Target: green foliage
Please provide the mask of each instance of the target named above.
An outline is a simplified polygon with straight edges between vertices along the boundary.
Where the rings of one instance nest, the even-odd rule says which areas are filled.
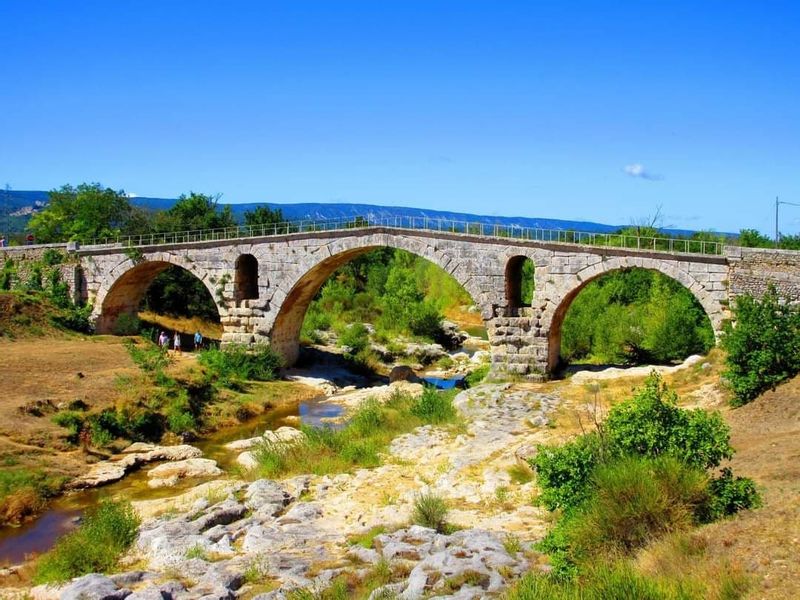
[[[142,211],[134,207],[123,191],[116,191],[96,183],[84,184],[76,186],[66,185],[59,189],[50,192],[47,206],[31,218],[28,226],[39,242],[45,243],[71,240],[88,243],[96,239],[113,238],[121,234],[142,232],[146,225],[146,216]]]
[[[114,335],[126,336],[130,336],[138,334],[141,328],[141,322],[136,314],[123,313],[119,315],[114,325],[113,330]]]
[[[426,386],[422,393],[414,402],[411,407],[411,413],[426,423],[440,424],[452,421],[456,415],[456,410],[452,403],[453,397],[453,393],[440,392],[431,386]]]
[[[180,266],[172,266],[157,275],[148,288],[142,301],[142,309],[165,315],[196,317],[214,322],[219,322],[219,313],[214,299],[205,284],[193,274]]]
[[[725,467],[719,476],[711,480],[710,485],[711,501],[708,507],[708,512],[701,517],[704,521],[709,522],[723,518],[734,514],[741,510],[761,507],[761,499],[755,484],[751,479],[743,477],[734,477],[731,468]]]
[[[593,474],[592,493],[579,509],[570,515],[563,523],[571,551],[579,563],[594,557],[608,555],[626,555],[668,532],[686,529],[697,523],[697,514],[709,500],[708,479],[704,471],[687,465],[672,457],[666,456],[653,459],[638,457],[626,457],[600,467]]]
[[[732,457],[733,451],[729,443],[729,430],[719,414],[678,408],[674,394],[663,383],[659,375],[654,372],[632,398],[613,407],[604,423],[596,431],[582,435],[561,446],[542,446],[530,463],[536,472],[541,493],[538,501],[550,510],[562,509],[562,515],[556,526],[542,543],[541,549],[549,553],[555,572],[562,578],[572,578],[595,556],[627,554],[665,533],[717,518],[759,504],[758,494],[751,479],[734,478],[728,469],[717,479],[709,480],[706,469],[718,466],[721,461]]]
[[[113,569],[119,559],[135,539],[138,531],[139,521],[130,503],[107,500],[102,500],[93,512],[88,515],[78,529],[62,537],[53,548],[39,559],[34,579],[35,583],[61,583],[78,576],[90,573],[107,572]]]
[[[191,192],[187,195],[181,195],[176,203],[166,211],[162,211],[156,214],[153,220],[153,229],[160,232],[181,231],[193,231],[213,229],[233,228],[237,226],[230,206],[225,206],[221,211],[218,206],[219,198]]]
[[[758,247],[763,248],[770,247],[774,247],[774,242],[756,230],[754,229],[742,229],[739,234],[738,243],[744,247]]]
[[[201,352],[198,356],[199,363],[204,366],[211,377],[217,379],[224,385],[230,387],[236,387],[245,381],[272,381],[276,379],[282,364],[282,358],[267,344],[258,344],[250,348],[242,345],[230,345],[221,350],[213,348]]]
[[[415,497],[412,516],[412,520],[415,524],[434,529],[440,533],[445,532],[447,527],[447,518],[449,511],[447,503],[443,497],[431,491],[421,493]]]
[[[465,383],[468,388],[474,387],[483,381],[489,373],[491,367],[488,363],[475,369],[466,375],[465,379]]]
[[[574,507],[584,499],[588,492],[587,488],[590,477],[595,467],[600,461],[603,449],[599,436],[595,433],[580,436],[571,442],[560,446],[542,446],[537,453],[530,461],[531,467],[535,470],[540,490],[539,502],[550,510]]]
[[[714,345],[714,337],[709,320],[696,298],[682,285],[668,277],[654,271],[636,268],[609,273],[589,283],[574,300],[568,311],[562,326],[562,356],[566,361],[585,360],[608,363],[632,363],[646,361],[664,363],[683,359],[692,353],[704,353]]]
[[[72,443],[76,443],[84,422],[84,415],[80,412],[69,410],[56,413],[52,418],[53,423],[68,430],[68,434],[67,439]]]
[[[668,454],[678,458],[689,465],[704,468],[717,467],[721,461],[732,457],[733,450],[729,443],[730,431],[719,413],[710,413],[701,409],[689,410],[678,408],[676,396],[654,371],[631,399],[619,404],[611,410],[603,427],[610,451],[616,455],[630,454],[652,457]]]
[[[133,340],[125,340],[125,347],[134,363],[145,372],[149,374],[157,374],[162,372],[171,363],[171,359],[165,350],[152,342],[146,341],[140,344]]]
[[[343,330],[339,337],[339,345],[345,348],[346,355],[353,357],[357,355],[361,352],[366,349],[369,344],[369,334],[367,328],[361,323],[354,323]]]
[[[735,406],[746,404],[768,389],[774,389],[778,384],[800,372],[800,308],[781,298],[772,285],[760,300],[749,296],[741,296],[736,299],[733,309],[736,324],[726,326],[722,344],[727,353],[725,376],[735,396],[732,402]]]
[[[244,215],[245,225],[252,227],[264,227],[264,230],[268,233],[272,231],[266,226],[273,226],[286,223],[281,208],[272,209],[266,206],[258,206],[252,211],[246,211]]]
[[[308,309],[302,330],[303,340],[317,342],[314,331],[332,329],[344,333],[347,324],[368,322],[375,325],[377,338],[386,340],[401,335],[415,336],[428,340],[436,340],[441,336],[442,310],[473,303],[470,297],[455,279],[433,263],[400,250],[380,248],[361,255],[334,272],[320,290]]]

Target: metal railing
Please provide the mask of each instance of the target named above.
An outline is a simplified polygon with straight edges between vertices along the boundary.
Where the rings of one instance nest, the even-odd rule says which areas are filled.
[[[682,238],[648,237],[614,233],[601,233],[527,227],[424,217],[400,216],[385,217],[355,217],[334,219],[290,221],[265,225],[247,225],[218,229],[141,234],[94,240],[91,244],[83,244],[82,247],[140,247],[198,242],[219,241],[312,232],[340,231],[373,227],[386,227],[422,231],[469,235],[484,237],[620,248],[659,252],[716,255],[722,254],[724,244],[718,241],[698,240]]]

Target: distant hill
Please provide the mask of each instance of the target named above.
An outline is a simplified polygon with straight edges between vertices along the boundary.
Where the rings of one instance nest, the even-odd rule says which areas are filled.
[[[289,204],[267,203],[247,203],[243,204],[230,204],[235,218],[243,223],[245,211],[253,211],[256,207],[265,205],[273,209],[279,208],[287,220],[311,219],[315,220],[363,217],[367,218],[412,217],[438,218],[510,226],[603,233],[615,231],[627,225],[611,225],[587,221],[578,221],[536,217],[518,217],[477,215],[466,213],[415,208],[346,203],[303,203]],[[0,190],[0,233],[15,233],[23,231],[31,215],[45,206],[49,197],[46,191],[32,191]],[[131,199],[134,204],[154,210],[164,210],[170,208],[177,199],[135,197]],[[668,233],[679,235],[692,234],[692,230],[676,229],[663,229]]]

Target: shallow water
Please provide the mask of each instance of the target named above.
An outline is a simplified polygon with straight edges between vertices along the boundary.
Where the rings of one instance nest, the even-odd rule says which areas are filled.
[[[427,384],[431,385],[440,390],[446,390],[464,387],[464,375],[458,375],[453,377],[422,377],[422,380]]]
[[[21,526],[0,528],[0,565],[20,564],[29,556],[47,551],[54,545],[58,538],[76,527],[84,511],[94,506],[103,498],[112,497],[135,501],[170,497],[197,485],[199,479],[187,479],[172,487],[152,489],[148,485],[147,471],[160,463],[152,463],[114,483],[98,488],[69,493],[52,501],[49,508],[36,519]],[[323,419],[339,417],[343,412],[343,407],[329,402],[322,402],[324,395],[311,400],[280,406],[237,426],[220,430],[193,444],[204,452],[204,457],[215,460],[224,471],[235,465],[237,453],[224,448],[224,444],[234,440],[254,437],[296,421],[290,417],[299,417],[303,424],[318,426],[326,424]]]

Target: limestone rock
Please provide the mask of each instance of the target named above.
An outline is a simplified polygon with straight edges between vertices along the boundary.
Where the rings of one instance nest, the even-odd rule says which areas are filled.
[[[119,589],[110,578],[97,574],[89,574],[74,580],[61,590],[60,600],[123,600],[131,594],[131,590],[125,589]]]
[[[217,467],[216,461],[208,459],[193,458],[160,465],[150,470],[147,474],[149,479],[148,486],[152,488],[163,487],[170,487],[175,485],[181,480],[187,478],[209,477],[223,474],[223,471]]]

